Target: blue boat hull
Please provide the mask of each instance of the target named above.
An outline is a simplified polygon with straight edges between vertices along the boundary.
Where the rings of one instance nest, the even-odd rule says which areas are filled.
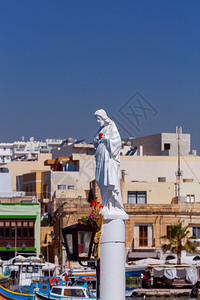
[[[0,286],[0,298],[2,298],[4,300],[35,300],[35,295],[28,294],[24,294],[11,291],[7,289],[2,286]]]

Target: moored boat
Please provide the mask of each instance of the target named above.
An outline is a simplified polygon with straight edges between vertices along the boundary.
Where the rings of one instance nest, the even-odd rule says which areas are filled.
[[[47,295],[42,294],[44,293],[38,292],[36,290],[36,300],[45,300],[49,299],[60,300],[69,299],[71,300],[79,298],[82,299],[86,299],[91,300],[96,299],[96,296],[92,294],[89,290],[89,289],[84,286],[80,286],[76,285],[77,286],[56,286],[52,288],[50,293]]]
[[[51,289],[54,285],[55,284],[59,284],[61,287],[64,283],[60,278],[54,277],[44,277],[44,276],[39,279],[33,281],[30,286],[28,291],[30,291],[27,293],[19,292],[15,290],[15,291],[10,290],[0,285],[0,298],[4,300],[35,300],[35,291],[39,291],[43,293],[44,295],[48,295]]]
[[[35,295],[29,294],[20,293],[9,290],[0,285],[0,298],[4,300],[12,300],[10,299],[15,300],[35,300]]]

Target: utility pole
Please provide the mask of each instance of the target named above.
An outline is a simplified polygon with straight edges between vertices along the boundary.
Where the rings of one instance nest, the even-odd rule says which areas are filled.
[[[15,222],[15,258],[17,254],[17,225]]]
[[[178,141],[178,164],[177,179],[177,195],[180,200],[180,188],[181,176],[180,161],[180,135],[181,127],[179,126],[177,127]]]

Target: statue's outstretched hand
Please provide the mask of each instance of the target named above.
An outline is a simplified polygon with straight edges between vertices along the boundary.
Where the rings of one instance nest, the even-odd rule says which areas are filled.
[[[98,137],[95,137],[93,143],[95,148],[97,148],[98,147],[99,139]]]

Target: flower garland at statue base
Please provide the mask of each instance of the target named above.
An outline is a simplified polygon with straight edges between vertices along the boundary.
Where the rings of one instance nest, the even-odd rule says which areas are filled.
[[[94,242],[93,255],[95,259],[99,259],[100,251],[100,246],[99,248],[101,233],[102,225],[103,221],[103,217],[101,213],[100,214],[101,209],[103,206],[98,201],[92,200],[90,204],[91,210],[91,214],[90,212],[89,216],[83,217],[77,221],[81,224],[86,225],[90,227],[92,227],[96,229],[96,233],[94,238]]]

